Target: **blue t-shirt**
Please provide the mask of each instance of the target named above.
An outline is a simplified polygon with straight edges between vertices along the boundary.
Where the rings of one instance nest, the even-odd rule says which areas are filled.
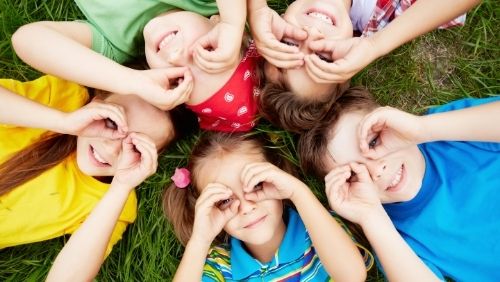
[[[400,234],[409,245],[439,278],[449,277],[457,281],[500,281],[500,143],[478,142],[448,142],[440,141],[421,144],[419,148],[425,159],[425,173],[421,189],[413,199],[407,202],[387,204],[384,207]],[[431,109],[429,114],[460,109],[500,100],[500,96],[483,99],[464,99]],[[490,130],[500,130],[500,126]]]

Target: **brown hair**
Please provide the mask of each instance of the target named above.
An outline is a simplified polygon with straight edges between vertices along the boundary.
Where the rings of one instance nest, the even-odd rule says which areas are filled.
[[[307,131],[299,137],[298,150],[301,167],[306,173],[313,174],[322,178],[327,174],[324,157],[326,154],[327,146],[332,130],[342,115],[346,113],[361,110],[370,111],[380,106],[376,102],[373,97],[367,89],[363,87],[352,87],[346,91],[332,104],[327,112],[321,120],[316,121],[316,125],[311,130]]]
[[[289,90],[283,82],[277,83],[268,83],[264,88],[259,98],[259,109],[262,116],[270,121],[271,123],[288,131],[296,133],[302,133],[312,128],[326,113],[328,109],[349,85],[349,81],[338,85],[327,95],[326,99],[320,100],[305,99]]]
[[[194,222],[195,208],[195,204],[199,194],[200,187],[197,187],[196,175],[198,171],[203,164],[216,156],[233,153],[242,148],[243,144],[249,145],[260,153],[262,153],[267,161],[288,172],[292,172],[291,165],[277,153],[270,149],[269,140],[259,133],[244,134],[240,133],[208,132],[204,132],[193,149],[189,158],[187,168],[191,173],[191,184],[186,188],[181,189],[176,187],[174,183],[170,184],[165,190],[163,197],[163,206],[164,212],[167,218],[173,225],[175,234],[181,243],[185,246],[191,236]],[[222,231],[214,241],[217,244],[225,242],[226,234]]]
[[[0,164],[0,196],[38,176],[47,170],[55,166],[72,154],[76,150],[77,136],[48,132],[41,136],[39,140],[15,153],[11,158]],[[181,105],[167,113],[173,123],[174,140],[182,137],[197,129],[197,121],[194,114]],[[111,93],[101,90],[97,90],[89,89],[90,94],[96,96],[100,99],[106,99]]]

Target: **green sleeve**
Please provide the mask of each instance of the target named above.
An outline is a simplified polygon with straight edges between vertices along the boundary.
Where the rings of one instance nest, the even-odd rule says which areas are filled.
[[[204,16],[214,15],[218,12],[216,4],[214,0],[147,0],[108,0],[104,1],[100,0],[74,0],[85,16],[92,31],[92,49],[115,61],[122,63],[144,55],[143,27],[153,18],[162,13],[175,9],[179,9],[191,11],[198,13]]]

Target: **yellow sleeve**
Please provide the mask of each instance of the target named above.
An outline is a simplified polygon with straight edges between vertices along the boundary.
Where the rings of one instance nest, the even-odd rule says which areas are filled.
[[[73,111],[83,106],[89,98],[87,89],[83,86],[63,79],[48,75],[46,75],[32,81],[24,82],[11,79],[0,79],[0,86],[15,93],[50,107],[55,108],[67,112]]]

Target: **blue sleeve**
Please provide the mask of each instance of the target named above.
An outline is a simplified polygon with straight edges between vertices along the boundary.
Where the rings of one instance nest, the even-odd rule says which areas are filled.
[[[468,98],[457,100],[441,106],[437,106],[432,108],[428,110],[428,114],[440,113],[445,112],[467,108],[500,101],[500,96],[493,96],[488,98]],[[491,151],[495,152],[500,151],[500,142],[466,142],[470,145],[482,150]]]

